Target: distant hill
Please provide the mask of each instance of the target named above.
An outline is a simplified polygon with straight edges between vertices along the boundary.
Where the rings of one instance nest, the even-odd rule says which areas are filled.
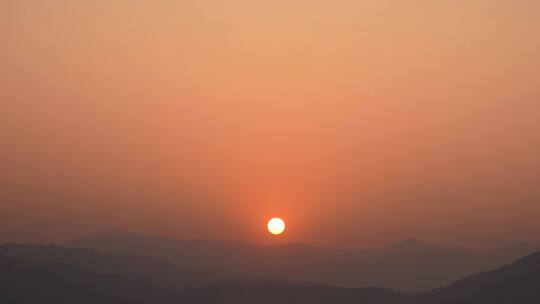
[[[457,281],[445,287],[418,294],[405,294],[382,288],[352,288],[334,287],[317,283],[300,283],[287,281],[254,279],[248,278],[227,283],[203,284],[199,287],[186,288],[186,284],[194,287],[200,282],[190,283],[191,278],[203,277],[213,272],[204,269],[199,275],[196,270],[185,271],[171,264],[153,258],[127,255],[100,254],[90,249],[76,249],[53,246],[5,244],[0,246],[0,304],[72,304],[114,304],[171,304],[175,303],[190,304],[275,304],[350,304],[354,303],[377,304],[540,304],[540,251],[496,270],[479,273]],[[413,240],[408,240],[403,246],[410,246],[413,252],[417,248]],[[394,252],[394,248],[384,254]]]
[[[25,304],[97,304],[156,304],[218,304],[233,303],[237,304],[266,303],[316,304],[321,303],[344,304],[355,303],[378,304],[400,304],[405,296],[387,289],[375,288],[350,289],[311,284],[301,284],[284,282],[255,280],[251,282],[219,284],[185,290],[170,289],[151,282],[114,274],[93,273],[59,262],[48,262],[38,258],[32,260],[0,254],[0,303]],[[69,255],[73,251],[64,251],[61,259],[70,259]],[[114,262],[110,266],[115,267]]]
[[[64,248],[52,245],[48,246],[37,244],[5,244],[0,246],[0,254],[7,256],[22,258],[29,261],[37,262],[60,263],[87,272],[101,274],[113,274],[149,282],[172,289],[179,290],[223,282],[235,283],[254,282],[255,278],[235,273],[201,269],[184,269],[174,264],[151,257],[128,255],[107,254],[99,253],[93,249],[85,248]]]
[[[261,246],[231,241],[170,239],[157,236],[134,234],[122,231],[109,231],[83,237],[65,244],[71,247],[86,247],[109,253],[142,255],[156,257],[186,268],[209,268],[232,272],[239,272],[259,277],[274,278],[282,278],[295,281],[316,281],[331,285],[350,287],[379,286],[392,289],[413,292],[424,291],[449,284],[458,279],[474,273],[500,267],[534,251],[534,245],[526,246],[511,246],[496,252],[484,253],[474,252],[464,248],[426,244],[413,239],[409,239],[376,253],[365,251],[352,251],[310,246],[299,243],[293,243],[275,246]]]
[[[414,297],[409,302],[416,304],[429,304],[433,303],[442,304],[508,304],[512,303],[527,304],[536,304],[540,303],[540,252],[538,252],[521,259],[514,263],[495,270],[476,274],[456,282],[447,287],[441,288]]]
[[[26,304],[66,304],[70,303],[85,304],[146,304],[150,303],[173,304],[181,303],[181,296],[177,293],[142,281],[131,279],[121,276],[106,274],[98,274],[86,272],[61,263],[30,261],[16,257],[0,255],[0,293],[4,299],[1,303]]]

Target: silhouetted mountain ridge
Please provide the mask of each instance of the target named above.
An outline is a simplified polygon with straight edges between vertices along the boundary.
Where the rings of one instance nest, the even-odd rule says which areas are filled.
[[[132,278],[117,274],[88,272],[64,263],[45,261],[51,257],[38,257],[41,253],[33,254],[25,252],[31,259],[0,254],[0,291],[2,303],[27,304],[35,303],[46,304],[69,304],[73,303],[84,304],[96,303],[105,304],[114,304],[132,303],[136,304],[153,303],[167,304],[178,303],[196,304],[245,303],[294,303],[350,303],[397,304],[404,296],[390,290],[378,288],[349,289],[316,284],[292,283],[283,281],[255,280],[238,283],[222,283],[184,290],[166,288],[151,281]],[[70,259],[70,254],[80,253],[67,248],[62,254],[62,258],[56,255],[55,259]],[[29,246],[19,245],[25,247],[22,251],[29,249],[44,250],[34,245]]]
[[[532,251],[523,250],[503,251],[484,253],[471,251],[465,248],[427,244],[411,238],[377,252],[363,251],[354,251],[321,247],[315,247],[299,243],[293,243],[271,246],[262,246],[232,241],[198,240],[188,240],[165,238],[153,235],[143,235],[115,230],[86,236],[66,244],[71,247],[90,247],[104,252],[122,254],[132,254],[150,256],[166,260],[185,268],[208,268],[239,272],[258,277],[275,278],[282,278],[294,281],[318,281],[326,284],[347,287],[379,286],[398,290],[413,291],[423,291],[448,284],[462,277],[478,272],[495,268],[511,262]]]
[[[299,283],[284,281],[260,280],[256,279],[233,283],[220,283],[187,289],[177,289],[164,287],[159,277],[140,279],[112,273],[96,273],[82,269],[99,269],[104,266],[118,269],[118,264],[136,266],[131,263],[133,256],[121,255],[114,256],[98,254],[94,250],[63,248],[55,246],[5,244],[0,247],[0,303],[21,304],[66,304],[70,303],[87,304],[93,303],[108,304],[132,303],[137,304],[153,303],[218,304],[228,303],[243,304],[272,304],[277,303],[294,304],[347,304],[351,303],[386,304],[524,304],[540,303],[540,252],[534,253],[511,264],[492,271],[482,272],[457,281],[446,287],[415,295],[406,295],[382,288],[346,288],[329,286],[318,283]],[[153,265],[155,260],[145,257],[134,257],[141,263],[148,262]],[[163,268],[159,271],[167,271]]]
[[[512,264],[504,266],[496,270],[479,273],[460,280],[446,287],[437,289],[414,297],[410,302],[416,304],[429,304],[433,303],[442,304],[479,304],[483,303],[496,304],[507,304],[514,303],[527,304],[540,303],[540,252],[537,252],[523,258]]]
[[[89,248],[65,248],[52,245],[46,246],[38,244],[5,244],[0,246],[0,254],[21,258],[29,261],[55,263],[61,263],[80,270],[100,274],[112,274],[154,283],[172,289],[182,289],[196,287],[222,282],[246,282],[256,280],[253,277],[236,273],[202,269],[185,269],[169,262],[151,257],[131,255],[104,254]]]
[[[138,304],[157,303],[168,304],[178,303],[181,299],[177,293],[153,284],[116,275],[90,273],[74,268],[62,263],[50,262],[29,261],[21,258],[0,254],[0,295],[15,304],[55,303],[59,304],[64,303],[93,304],[97,303],[110,304]]]

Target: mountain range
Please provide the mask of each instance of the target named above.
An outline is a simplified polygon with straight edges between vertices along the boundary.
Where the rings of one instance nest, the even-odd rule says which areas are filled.
[[[64,246],[79,248],[92,248],[105,253],[148,256],[164,260],[187,269],[212,269],[230,273],[238,273],[261,278],[279,278],[294,281],[313,281],[336,286],[356,288],[356,287],[377,286],[407,292],[421,292],[449,284],[468,275],[502,266],[540,249],[538,245],[530,243],[514,243],[493,252],[476,252],[464,248],[427,244],[414,239],[407,239],[395,245],[376,252],[371,252],[366,250],[356,251],[310,246],[298,242],[272,246],[263,246],[230,241],[174,239],[151,235],[135,234],[123,231],[115,230],[90,235],[68,242]]]
[[[529,255],[511,264],[492,270],[472,275],[446,286],[425,292],[412,294],[398,292],[383,288],[345,288],[316,283],[261,279],[223,272],[206,270],[187,270],[165,261],[150,257],[101,253],[94,250],[32,244],[6,244],[0,246],[0,303],[22,304],[39,303],[48,304],[81,303],[99,303],[103,304],[116,303],[163,303],[212,304],[233,303],[237,304],[260,303],[329,303],[338,304],[359,303],[382,304],[426,304],[430,303],[445,304],[507,304],[514,303],[527,304],[540,303],[540,252]]]

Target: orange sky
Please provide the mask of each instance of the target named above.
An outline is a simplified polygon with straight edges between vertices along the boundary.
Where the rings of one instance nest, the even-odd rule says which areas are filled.
[[[540,2],[531,0],[444,0],[382,1],[322,0],[300,1],[196,0],[6,1],[0,3],[0,242],[21,241],[57,242],[91,232],[114,228],[186,238],[207,237],[269,244],[288,240],[345,248],[377,248],[410,236],[428,241],[485,248],[516,239],[540,241]],[[287,219],[287,232],[273,239],[265,231],[266,220],[276,215]]]

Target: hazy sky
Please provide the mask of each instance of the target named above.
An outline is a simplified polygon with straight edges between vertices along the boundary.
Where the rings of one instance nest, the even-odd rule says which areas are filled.
[[[377,248],[410,236],[431,242],[487,248],[518,239],[540,241],[540,0],[393,0],[286,0],[266,1],[242,0],[140,0],[44,1],[0,0],[0,241],[60,242],[83,234],[114,228],[186,238],[210,237],[268,244],[290,241],[347,248]],[[288,225],[285,235],[271,238],[265,229],[265,221],[274,216],[284,217]]]

